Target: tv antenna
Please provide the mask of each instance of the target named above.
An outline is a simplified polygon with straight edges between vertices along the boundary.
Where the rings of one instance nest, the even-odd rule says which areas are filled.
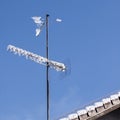
[[[47,120],[50,120],[50,105],[49,101],[50,97],[49,82],[49,68],[52,68],[56,70],[56,71],[60,71],[65,72],[67,70],[67,66],[66,68],[65,64],[51,60],[49,60],[49,49],[48,34],[48,20],[49,16],[50,15],[46,14],[46,58],[41,56],[28,51],[22,49],[14,46],[13,45],[9,45],[7,46],[7,50],[11,50],[9,51],[15,53],[13,54],[17,54],[23,56],[24,56],[29,59],[30,59],[35,62],[46,66],[46,87],[47,101],[46,99],[47,105]],[[32,17],[32,18],[37,25],[38,28],[36,30],[36,36],[38,36],[40,34],[41,30],[41,29],[45,23],[41,20],[41,17]],[[57,21],[59,20],[60,23],[61,21],[59,18]]]

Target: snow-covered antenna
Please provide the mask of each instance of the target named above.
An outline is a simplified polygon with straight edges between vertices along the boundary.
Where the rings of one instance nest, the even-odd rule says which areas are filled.
[[[7,51],[8,49],[9,51],[15,53],[13,54],[18,54],[19,56],[22,55],[20,56],[25,56],[26,58],[31,60],[35,62],[46,66],[47,61],[48,63],[48,64],[52,69],[53,67],[56,71],[60,71],[64,72],[66,70],[66,66],[62,63],[51,60],[48,60],[48,59],[41,56],[28,51],[22,49],[14,46],[12,45],[8,45],[7,47]]]
[[[34,22],[37,26],[36,31],[36,37],[39,36],[40,33],[44,25],[46,24],[46,58],[41,56],[28,51],[22,49],[14,46],[12,45],[8,45],[7,50],[9,50],[14,53],[20,55],[24,56],[29,59],[33,60],[33,61],[46,66],[46,87],[47,101],[46,99],[47,105],[47,120],[49,120],[50,119],[49,114],[50,114],[49,103],[49,95],[50,97],[49,90],[50,92],[49,87],[49,68],[54,68],[55,70],[64,72],[66,71],[66,67],[65,64],[51,60],[49,60],[49,51],[48,46],[49,48],[48,43],[48,20],[49,16],[50,15],[46,14],[46,20],[42,19],[42,18],[37,16],[33,17],[32,18]],[[62,22],[62,19],[57,18],[56,21],[57,22]]]

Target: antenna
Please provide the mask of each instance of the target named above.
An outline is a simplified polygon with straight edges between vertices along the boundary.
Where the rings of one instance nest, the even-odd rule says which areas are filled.
[[[48,60],[48,59],[41,56],[28,51],[22,49],[14,46],[12,45],[8,45],[7,47],[7,51],[8,50],[13,53],[16,54],[18,54],[20,56],[25,56],[27,60],[28,59],[29,59],[39,64],[45,65],[45,67],[47,62],[49,66],[49,67],[55,69],[56,71],[60,71],[64,72],[66,70],[66,66],[62,63],[50,60]]]
[[[46,58],[41,56],[28,51],[22,49],[14,46],[13,45],[9,45],[7,46],[7,50],[9,50],[15,54],[22,55],[20,56],[24,56],[29,59],[30,59],[35,62],[46,66],[46,86],[47,102],[46,100],[47,104],[47,120],[51,119],[50,118],[49,115],[50,117],[49,101],[50,96],[49,91],[49,68],[52,68],[56,70],[56,71],[60,71],[65,72],[67,68],[63,63],[58,62],[51,60],[49,60],[49,56],[48,41],[48,20],[49,16],[50,15],[46,14]],[[32,17],[32,18],[36,24],[37,25],[36,32],[36,36],[39,36],[40,33],[42,28],[43,27],[45,23],[43,19],[40,17],[34,16],[36,17]],[[61,22],[63,20],[59,19],[56,19],[57,22]]]

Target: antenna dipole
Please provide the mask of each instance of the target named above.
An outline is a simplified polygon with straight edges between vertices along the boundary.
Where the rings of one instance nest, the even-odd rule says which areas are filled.
[[[64,72],[66,70],[66,66],[62,63],[47,59],[47,58],[41,56],[28,51],[22,49],[14,46],[12,45],[8,45],[7,47],[7,51],[8,49],[9,51],[15,53],[13,54],[18,54],[20,56],[25,56],[27,60],[28,59],[29,59],[39,64],[45,65],[46,66],[47,61],[48,63],[50,68],[54,68],[56,71],[60,71]]]

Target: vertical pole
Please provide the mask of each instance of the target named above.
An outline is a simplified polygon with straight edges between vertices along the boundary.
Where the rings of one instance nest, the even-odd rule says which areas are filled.
[[[49,63],[47,61],[46,66],[46,82],[47,86],[46,84],[47,92],[46,90],[47,94],[47,120],[49,120],[49,78],[48,80],[49,74]],[[47,13],[46,15],[46,56],[47,60],[49,56],[48,53],[49,55],[48,48],[48,19],[49,15]]]

